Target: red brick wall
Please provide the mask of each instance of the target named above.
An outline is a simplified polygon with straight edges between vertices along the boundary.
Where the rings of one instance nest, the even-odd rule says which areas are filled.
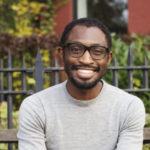
[[[58,11],[56,15],[56,20],[55,18],[56,23],[55,30],[60,36],[63,30],[67,23],[68,24],[71,20],[72,22],[73,14],[73,6],[72,2],[73,4],[72,0],[68,0],[69,2],[63,7],[59,10]]]
[[[60,9],[58,11],[56,14],[56,18],[55,19],[56,23],[55,30],[58,35],[61,36],[61,35],[63,31],[65,26],[71,21],[72,21],[73,17],[73,0],[68,0],[68,3]],[[54,51],[56,52],[52,54],[54,55],[58,58],[57,59],[59,66],[63,66],[63,62],[62,55],[56,51]],[[59,77],[60,81],[58,82],[62,82],[65,78],[66,80],[66,74],[64,72],[63,70],[63,72],[59,72]],[[51,63],[52,67],[54,63],[54,58],[52,55],[52,62],[51,60],[52,64]]]
[[[128,21],[129,21],[128,28],[129,33],[133,33],[132,32],[139,34],[150,34],[150,0],[128,0],[128,8],[129,12]]]

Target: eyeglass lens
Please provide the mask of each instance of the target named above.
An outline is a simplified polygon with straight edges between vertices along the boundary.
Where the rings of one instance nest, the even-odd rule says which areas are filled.
[[[103,59],[106,55],[107,51],[106,53],[106,48],[101,46],[94,46],[88,47],[81,44],[70,44],[68,47],[68,49],[70,53],[71,57],[79,58],[79,57],[83,56],[86,50],[87,50],[89,51],[92,58],[95,59]]]

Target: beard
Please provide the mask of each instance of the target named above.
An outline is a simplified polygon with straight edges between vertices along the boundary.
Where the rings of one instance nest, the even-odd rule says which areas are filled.
[[[106,71],[106,70],[96,78],[91,81],[85,80],[81,80],[83,81],[78,80],[77,78],[73,76],[72,71],[75,70],[80,67],[83,67],[83,65],[72,65],[70,68],[68,64],[65,64],[65,71],[67,74],[69,79],[74,86],[80,89],[86,89],[84,90],[89,89],[90,89],[96,86],[99,81],[100,83],[101,78],[102,78]],[[94,68],[95,68],[95,71],[99,73],[101,71],[100,67],[97,67],[89,66],[87,67]]]
[[[99,79],[92,81],[94,82],[80,82],[75,79],[76,78],[70,77],[69,78],[70,80],[77,88],[82,89],[90,89],[96,86],[98,82],[99,82],[101,78],[97,78]]]

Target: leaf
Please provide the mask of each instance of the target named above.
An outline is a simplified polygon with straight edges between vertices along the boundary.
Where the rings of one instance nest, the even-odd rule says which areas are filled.
[[[7,102],[2,101],[4,102],[0,103],[0,118],[5,119],[7,118]]]
[[[35,79],[34,78],[30,78],[27,80],[28,84],[33,84],[34,86],[35,82]]]

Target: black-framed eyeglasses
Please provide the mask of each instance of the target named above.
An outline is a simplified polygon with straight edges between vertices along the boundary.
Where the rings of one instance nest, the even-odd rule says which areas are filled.
[[[67,43],[65,46],[64,44],[64,48],[67,48],[69,52],[69,54],[70,56],[75,58],[79,58],[84,55],[85,51],[88,50],[90,54],[93,59],[98,60],[104,59],[104,57],[105,57],[108,52],[109,54],[109,48],[107,48],[98,44],[93,45],[89,47],[82,44],[78,42],[74,42],[72,43]]]

